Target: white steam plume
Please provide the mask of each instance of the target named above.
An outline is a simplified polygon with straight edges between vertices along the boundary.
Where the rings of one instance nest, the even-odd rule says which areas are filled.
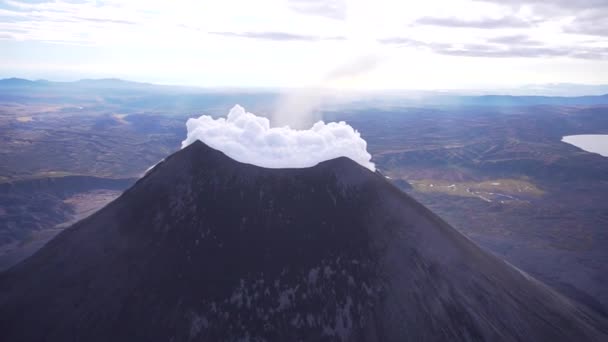
[[[323,161],[345,156],[371,170],[375,172],[375,167],[371,161],[371,156],[367,151],[367,144],[356,130],[344,122],[326,124],[320,120],[307,130],[296,130],[287,126],[279,127],[271,127],[268,119],[245,111],[243,107],[235,105],[231,110],[226,118],[215,119],[205,115],[187,120],[187,138],[182,143],[182,149],[198,139],[215,149],[222,151],[228,156],[238,161],[268,168],[300,168],[313,166]]]
[[[327,89],[339,84],[352,82],[369,73],[378,66],[382,59],[376,55],[370,54],[361,56],[345,64],[339,66],[330,71],[315,85],[307,88],[294,90],[282,95],[277,102],[275,110],[271,118],[271,122],[273,126],[281,126],[288,125],[293,128],[307,128],[315,122],[322,119],[319,110],[322,105],[331,95],[332,89]]]

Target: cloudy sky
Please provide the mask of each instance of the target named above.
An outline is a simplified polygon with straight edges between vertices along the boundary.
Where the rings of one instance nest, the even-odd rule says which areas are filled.
[[[0,0],[0,77],[17,77],[69,80],[84,78],[113,77],[157,83],[229,87],[301,87],[320,86],[362,89],[444,89],[517,86],[526,84],[563,83],[607,84],[608,77],[608,0],[254,0],[120,0],[88,1]]]

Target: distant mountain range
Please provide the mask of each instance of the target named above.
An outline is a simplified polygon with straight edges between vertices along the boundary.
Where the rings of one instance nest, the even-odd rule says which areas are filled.
[[[554,96],[523,96],[501,95],[465,96],[437,96],[426,99],[436,105],[463,106],[534,106],[543,105],[566,106],[593,105],[603,105],[608,104],[608,94],[604,95],[594,96],[560,97]]]
[[[8,78],[4,79],[0,79],[0,86],[4,86],[9,87],[13,86],[17,87],[22,86],[48,86],[71,85],[79,85],[102,86],[135,86],[148,85],[153,86],[152,84],[128,81],[115,78],[99,79],[82,79],[77,81],[67,82],[57,82],[45,80],[31,80],[20,78]]]
[[[224,115],[224,108],[229,108],[238,102],[250,108],[259,108],[261,104],[267,105],[273,103],[278,96],[278,92],[270,92],[235,89],[213,89],[179,86],[159,85],[114,79],[86,79],[70,82],[56,82],[44,80],[33,81],[19,78],[0,79],[0,102],[51,104],[61,105],[71,103],[77,103],[81,106],[86,107],[103,105],[110,106],[115,106],[141,112],[150,111],[172,114],[190,114],[200,112],[201,109],[216,108],[222,108],[218,114]]]
[[[131,94],[144,96],[158,93],[164,97],[170,96],[183,98],[185,96],[191,97],[219,94],[223,95],[240,94],[247,96],[259,94],[265,96],[278,97],[282,90],[254,89],[219,89],[161,85],[128,81],[114,78],[102,79],[86,79],[70,82],[56,82],[44,80],[33,81],[19,78],[0,79],[0,100],[8,98],[30,97],[56,95],[64,96],[101,95],[114,95]],[[565,106],[608,105],[608,94],[580,96],[502,95],[505,93],[478,95],[468,95],[461,93],[441,91],[408,92],[404,91],[400,92],[392,91],[387,93],[379,92],[368,93],[362,92],[338,94],[340,103],[375,104],[414,106],[534,106],[542,105]],[[582,86],[563,84],[542,86],[531,86],[522,88],[517,92],[526,92],[528,88],[530,94],[558,92],[562,93],[571,89],[575,92],[588,91],[593,94],[604,89],[608,93],[608,86]],[[326,95],[330,98],[336,94]]]

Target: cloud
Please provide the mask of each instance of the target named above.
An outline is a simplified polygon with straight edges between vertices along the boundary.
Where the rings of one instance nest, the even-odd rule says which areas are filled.
[[[344,37],[339,36],[327,37],[322,37],[318,36],[297,34],[284,32],[209,32],[209,34],[231,37],[245,38],[265,40],[280,41],[312,41],[310,42],[319,41],[330,40],[337,41],[347,39]]]
[[[471,44],[460,47],[451,47],[443,49],[436,49],[434,52],[446,55],[458,56],[479,57],[501,58],[518,57],[529,58],[540,57],[570,56],[570,50],[562,48],[532,47],[504,47],[487,44]]]
[[[78,17],[74,17],[72,18],[76,21],[85,21],[97,23],[121,24],[130,25],[135,25],[136,23],[137,22],[126,20],[113,19],[97,18]]]
[[[481,2],[494,3],[502,5],[529,6],[536,6],[553,7],[565,9],[577,9],[604,8],[608,8],[608,2],[605,0],[579,0],[575,1],[569,0],[475,0]]]
[[[587,46],[582,44],[575,46],[568,45],[560,46],[548,46],[525,35],[510,35],[491,38],[482,43],[472,44],[455,44],[439,42],[428,42],[417,40],[407,37],[392,37],[378,40],[379,43],[383,44],[420,49],[424,49],[438,54],[452,56],[478,57],[495,58],[536,58],[559,57],[566,57],[578,59],[599,60],[603,60],[608,59],[608,47]]]
[[[371,156],[367,151],[367,144],[356,130],[344,122],[337,122],[326,123],[319,121],[308,130],[296,130],[287,126],[279,127],[271,127],[268,119],[246,112],[240,105],[236,105],[231,110],[226,118],[213,119],[212,117],[204,115],[198,118],[192,118],[187,121],[187,137],[182,143],[182,148],[198,140],[202,141],[211,147],[220,150],[230,157],[241,162],[269,168],[301,168],[310,167],[324,161],[340,157],[346,157],[373,171],[375,167],[371,160]]]
[[[406,37],[392,37],[380,39],[377,41],[381,44],[389,45],[393,45],[401,47],[409,47],[421,49],[425,49],[433,51],[438,50],[447,49],[453,46],[453,45],[449,43],[433,42],[427,42],[414,39]]]
[[[515,28],[528,27],[532,25],[531,23],[522,19],[512,16],[505,16],[498,18],[484,18],[471,20],[452,17],[423,17],[415,21],[415,23],[421,25],[427,25],[448,27],[465,28],[499,29],[500,28]]]
[[[411,38],[403,37],[389,37],[391,38],[386,38],[378,39],[378,42],[382,44],[388,44],[401,45],[412,46],[421,44],[421,42],[417,40]]]
[[[308,15],[312,15],[324,17],[332,19],[342,20],[346,18],[346,14],[347,6],[345,0],[288,0],[288,5],[290,9],[296,12]]]
[[[535,46],[504,46],[489,44],[470,44],[459,47],[453,46],[447,48],[435,49],[433,51],[440,54],[456,56],[481,57],[498,58],[535,58],[558,57],[567,57],[581,59],[608,59],[608,49],[604,48],[586,47],[557,47]]]
[[[513,45],[536,46],[542,45],[542,42],[535,40],[531,39],[528,35],[509,35],[505,36],[501,36],[492,38],[487,41],[491,43]]]
[[[69,44],[96,44],[103,40],[116,40],[116,35],[110,31],[120,31],[124,33],[121,38],[128,35],[130,31],[125,29],[125,25],[133,26],[141,23],[146,14],[141,13],[124,8],[115,7],[107,4],[88,1],[79,2],[75,1],[18,1],[6,0],[4,6],[0,6],[0,14],[2,29],[13,32],[12,38],[21,41],[27,40],[51,42],[59,42]]]
[[[324,88],[375,88],[411,87],[437,83],[467,84],[474,81],[456,75],[471,65],[462,58],[444,56],[509,57],[559,57],[547,62],[557,66],[529,72],[539,61],[494,61],[506,76],[491,77],[480,69],[473,69],[480,82],[532,82],[539,79],[536,72],[545,74],[545,80],[600,83],[605,76],[605,51],[600,47],[608,45],[606,23],[608,0],[595,1],[487,0],[431,1],[299,0],[226,1],[196,0],[161,1],[82,0],[78,3],[72,0],[0,0],[0,41],[7,52],[3,56],[5,73],[23,72],[47,78],[84,77],[122,77],[169,83],[184,83],[209,86],[260,86],[290,88],[322,88],[327,65],[346,64],[332,73],[339,74],[352,68],[374,66],[374,61],[348,62],[359,54],[380,53],[387,56],[387,65],[371,75],[342,80]],[[316,109],[319,96],[312,91],[301,96]],[[409,76],[423,71],[436,72],[437,77],[419,80]],[[571,59],[587,59],[593,74],[577,68],[583,63]],[[440,67],[430,66],[426,57],[433,55],[443,62]],[[441,68],[452,70],[461,69],[454,73],[440,72]]]
[[[581,34],[599,36],[604,37],[608,37],[608,7],[602,10],[588,11],[583,12],[573,19],[571,23],[567,25],[563,28],[564,32],[569,33]]]
[[[565,18],[571,18],[571,22],[563,27],[563,32],[569,33],[601,36],[605,37],[608,36],[608,26],[606,18],[608,17],[608,1],[604,0],[580,0],[576,1],[564,0],[555,0],[551,1],[541,0],[476,0],[482,2],[493,3],[505,6],[520,7],[528,7],[530,12],[536,17],[545,21],[550,20],[557,20]]]

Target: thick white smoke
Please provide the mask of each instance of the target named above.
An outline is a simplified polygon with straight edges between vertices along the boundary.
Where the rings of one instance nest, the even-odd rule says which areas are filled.
[[[268,168],[300,168],[313,166],[323,161],[343,156],[351,159],[370,170],[375,171],[375,167],[371,161],[371,156],[366,150],[367,144],[356,130],[344,122],[337,122],[326,123],[319,121],[308,130],[296,130],[287,126],[279,127],[271,127],[268,119],[245,111],[243,107],[235,105],[231,110],[226,118],[215,119],[205,115],[187,120],[187,138],[182,143],[182,148],[197,140],[201,140],[209,146],[223,152],[228,156],[238,161]]]

